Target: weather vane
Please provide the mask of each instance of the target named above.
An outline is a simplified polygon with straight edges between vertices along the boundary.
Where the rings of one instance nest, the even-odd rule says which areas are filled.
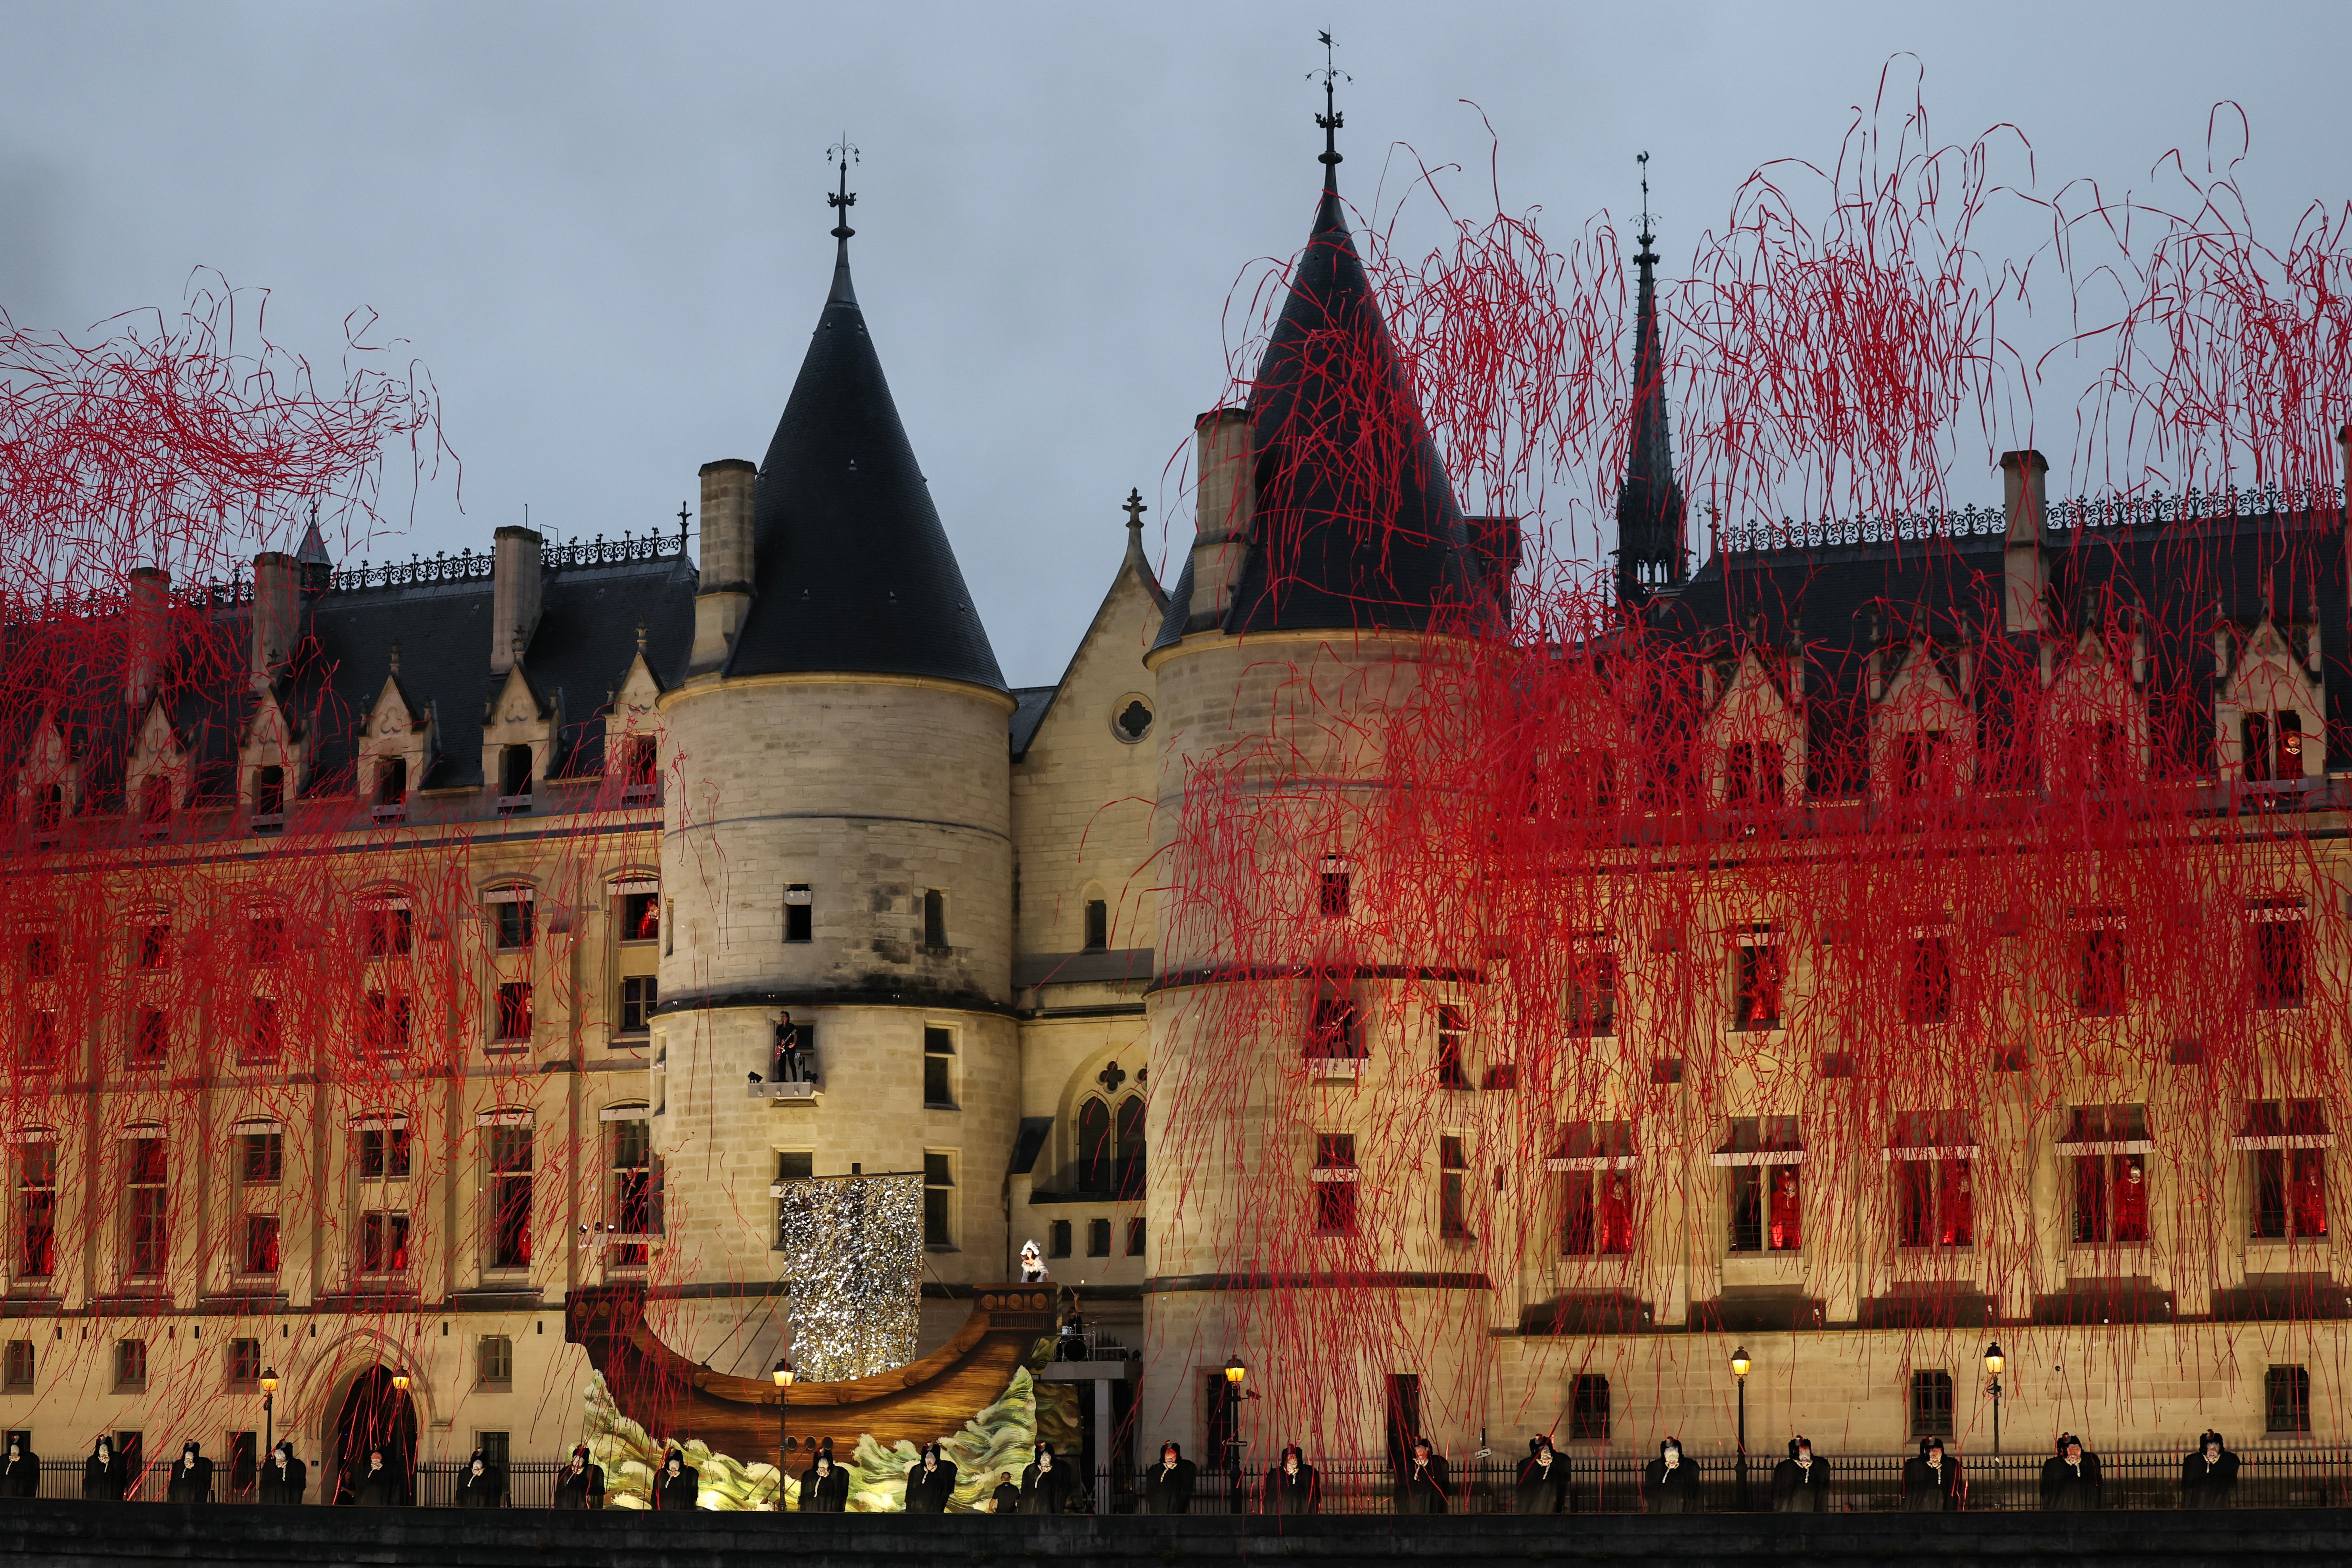
[[[847,209],[855,204],[856,195],[846,188],[846,172],[852,163],[859,161],[859,150],[846,141],[845,130],[840,141],[826,149],[826,161],[839,163],[839,194],[828,194],[828,206],[839,210],[837,225],[831,232],[834,237],[845,240],[854,235],[855,230],[849,226]]]
[[[1646,248],[1653,241],[1652,222],[1648,205],[1649,189],[1646,174],[1646,166],[1651,155],[1647,151],[1637,153],[1642,195],[1642,211],[1640,242]]]
[[[1327,106],[1324,113],[1316,117],[1316,123],[1327,132],[1327,148],[1318,160],[1327,166],[1327,184],[1336,176],[1336,166],[1342,159],[1336,147],[1336,132],[1344,126],[1343,115],[1335,109],[1334,84],[1337,79],[1353,80],[1347,73],[1336,67],[1333,56],[1334,41],[1328,31],[1319,31],[1318,37],[1327,52],[1327,65],[1318,71],[1310,71],[1306,79],[1311,81],[1320,77],[1326,90]]]

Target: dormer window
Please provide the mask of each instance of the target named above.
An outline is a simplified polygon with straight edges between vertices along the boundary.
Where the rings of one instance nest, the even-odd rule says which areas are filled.
[[[510,744],[500,749],[499,808],[502,814],[526,812],[530,808],[533,783],[532,748],[526,744]]]
[[[1728,748],[1725,795],[1727,805],[1778,806],[1783,804],[1785,770],[1783,749],[1771,742],[1738,742]]]
[[[378,759],[375,773],[374,816],[379,819],[404,816],[408,790],[407,763],[404,758],[386,757]]]
[[[2302,758],[2303,742],[2300,714],[2294,710],[2281,710],[2274,713],[2249,712],[2243,716],[2242,739],[2244,776],[2248,782],[2289,781],[2302,778],[2304,772]]]
[[[282,766],[271,765],[257,768],[255,774],[249,826],[256,832],[273,832],[282,828],[285,821],[285,774]]]
[[[623,758],[622,805],[652,805],[656,797],[657,751],[655,737],[632,735],[625,740]]]

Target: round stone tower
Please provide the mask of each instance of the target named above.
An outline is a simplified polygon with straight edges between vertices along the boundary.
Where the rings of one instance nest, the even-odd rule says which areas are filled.
[[[1475,1110],[1432,1108],[1436,1019],[1476,978],[1421,951],[1382,904],[1426,885],[1366,862],[1361,826],[1381,809],[1387,718],[1418,700],[1428,662],[1506,614],[1514,556],[1507,527],[1465,522],[1396,359],[1330,181],[1245,407],[1215,410],[1198,422],[1197,537],[1150,652],[1163,746],[1153,846],[1160,891],[1159,976],[1148,1005],[1152,1040],[1146,1388],[1139,1449],[1175,1437],[1206,1467],[1264,1467],[1291,1439],[1324,1454],[1376,1453],[1400,1432],[1473,1430],[1475,1355],[1494,1299],[1483,1267],[1442,1224],[1441,1151],[1476,1149]],[[1238,1355],[1264,1399],[1234,1409],[1220,1369]],[[1383,474],[1363,459],[1373,449],[1407,454]]]
[[[834,283],[763,467],[719,462],[703,468],[703,546],[695,644],[687,678],[662,698],[667,786],[661,866],[664,944],[653,1033],[655,1147],[662,1159],[667,1241],[653,1272],[649,1321],[671,1346],[722,1372],[763,1378],[778,1354],[789,1289],[771,1184],[791,1177],[912,1173],[923,1182],[928,1279],[950,1282],[1005,1279],[1010,1262],[999,1188],[1017,1124],[1017,1043],[1010,994],[1012,870],[1007,717],[1013,706],[899,419],[850,280],[845,203]],[[943,1301],[926,1322],[925,1350],[952,1328]],[[789,1017],[796,1057],[780,1060],[780,1026]]]

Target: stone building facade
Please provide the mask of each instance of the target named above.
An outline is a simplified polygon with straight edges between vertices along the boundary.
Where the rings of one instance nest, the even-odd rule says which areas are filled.
[[[1416,1219],[1375,1270],[1398,1315],[1348,1409],[1284,1384],[1261,1333],[1282,1291],[1344,1289],[1333,1277],[1267,1278],[1238,1237],[1324,1174],[1308,1133],[1373,1137],[1446,1046],[1435,1005],[1389,1013],[1368,977],[1361,1065],[1313,1083],[1299,1127],[1242,1100],[1193,1115],[1172,1087],[1242,1069],[1203,995],[1241,980],[1213,929],[1169,930],[1181,893],[1185,790],[1201,769],[1268,738],[1252,788],[1310,772],[1331,800],[1375,787],[1363,737],[1413,697],[1441,600],[1508,614],[1516,524],[1461,515],[1433,454],[1395,500],[1402,525],[1381,544],[1321,538],[1304,577],[1272,583],[1257,513],[1282,463],[1284,358],[1317,321],[1378,319],[1336,194],[1328,187],[1253,406],[1202,416],[1194,540],[1171,588],[1145,559],[1137,502],[1092,622],[1052,687],[1004,682],[888,392],[843,247],[807,354],[767,456],[701,469],[699,566],[679,539],[558,546],[502,528],[485,556],[338,572],[318,546],[257,559],[251,587],[204,599],[182,633],[245,679],[226,702],[162,692],[136,630],[169,582],[134,582],[112,704],[50,705],[16,739],[12,791],[49,915],[13,909],[34,953],[4,984],[57,1046],[15,1068],[0,1424],[63,1456],[106,1430],[233,1451],[261,1426],[261,1373],[278,1378],[270,1418],[311,1458],[347,1458],[355,1390],[379,1408],[396,1376],[422,1458],[554,1457],[576,1436],[586,1356],[563,1337],[568,1291],[643,1279],[663,1339],[714,1371],[759,1377],[787,1350],[772,1184],[800,1176],[919,1171],[926,1189],[925,1349],[940,1344],[1033,1239],[1091,1325],[1142,1352],[1117,1412],[1145,1442],[1244,1436],[1267,1453],[1311,1421],[1334,1450],[1372,1454],[1417,1427],[1454,1451],[1540,1429],[1599,1448],[1728,1440],[1727,1335],[1751,1352],[1750,1432],[1809,1429],[1858,1448],[1906,1442],[1920,1371],[1974,1389],[1982,1325],[1924,1333],[1873,1326],[1906,1262],[1854,1223],[1751,1255],[1726,1244],[1737,1133],[1673,1107],[1586,1159],[1669,1194],[1640,1207],[1649,1276],[1613,1296],[1539,1217],[1496,1224],[1543,1240],[1506,1269],[1465,1270],[1438,1215],[1444,1169],[1405,1159]],[[2018,1430],[2066,1419],[2113,1442],[2258,1427],[2276,1367],[2307,1371],[2315,1435],[2341,1436],[2340,1311],[2217,1336],[2215,1291],[2352,1278],[2332,1234],[2236,1244],[2239,1272],[2118,1336],[2037,1318],[2011,1280],[1969,1278],[2018,1367],[2121,1358],[2123,1375],[2014,1379]],[[1868,667],[1872,755],[1973,722],[1932,647],[1864,631],[1854,605],[1883,578],[1797,552],[1721,552],[1689,576],[1662,411],[1649,411],[1629,474],[1624,594],[1702,632],[1731,626],[1730,572],[1772,573]],[[2225,602],[2243,635],[2218,700],[2220,783],[2245,777],[2246,715],[2314,714],[2296,767],[2318,814],[2342,809],[2326,741],[2345,697],[2341,542],[2318,596],[2279,616]],[[1780,723],[1776,795],[1809,787],[1784,624],[1711,665],[1708,700],[1750,731]],[[2041,460],[2012,454],[2003,525],[1961,552],[2028,606],[2071,557],[2042,530]],[[1651,1020],[1630,962],[1621,1026],[1628,1085],[1650,1072],[1657,1029],[1734,1027],[1730,983],[1692,1019]],[[1473,1040],[1445,1136],[1501,1139],[1509,1080],[1484,1079]],[[2095,678],[2088,643],[2012,625],[2048,645],[2055,689]],[[1269,1399],[1223,1426],[1219,1371],[1238,1354]],[[2065,1204],[2055,1146],[2028,1151],[2042,1210]],[[1496,1189],[1498,1212],[1556,1200],[1550,1171]],[[1297,1034],[1271,1029],[1242,1048],[1292,1071]],[[201,983],[174,990],[174,944],[205,942]],[[1258,1177],[1238,1181],[1201,1152],[1231,1143]],[[1658,352],[1644,253],[1641,353]],[[2133,1267],[2158,1294],[2174,1288],[2155,1254]],[[279,996],[276,1044],[248,1044]]]

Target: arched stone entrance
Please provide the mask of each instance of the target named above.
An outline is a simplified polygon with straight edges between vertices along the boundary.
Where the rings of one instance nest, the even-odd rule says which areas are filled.
[[[380,1444],[386,1448],[386,1464],[399,1472],[406,1488],[413,1488],[417,1447],[417,1419],[409,1394],[394,1385],[393,1373],[380,1364],[369,1368],[352,1381],[336,1418],[337,1466],[335,1488],[331,1500],[338,1504],[353,1503],[359,1480],[365,1469],[370,1448]]]

